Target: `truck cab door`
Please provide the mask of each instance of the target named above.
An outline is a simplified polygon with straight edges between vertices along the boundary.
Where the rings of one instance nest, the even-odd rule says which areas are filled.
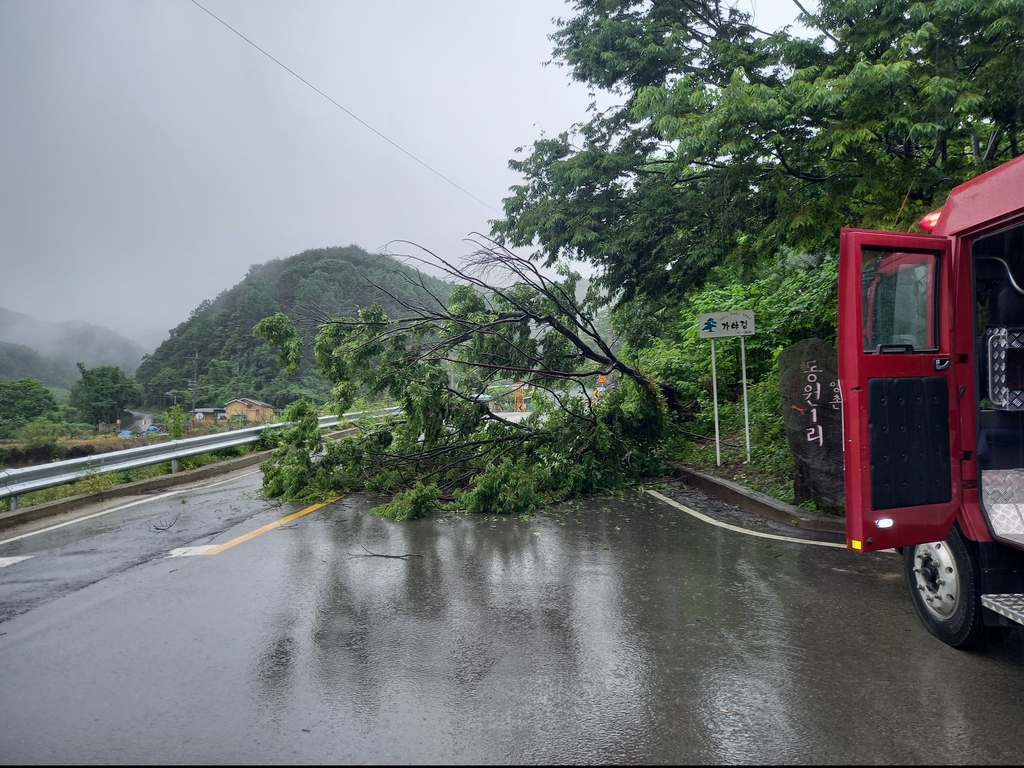
[[[848,548],[867,551],[945,539],[959,503],[959,460],[954,460],[953,447],[959,445],[958,395],[953,376],[952,354],[951,245],[947,237],[846,229],[841,232],[838,321],[839,369],[843,400],[845,486]]]

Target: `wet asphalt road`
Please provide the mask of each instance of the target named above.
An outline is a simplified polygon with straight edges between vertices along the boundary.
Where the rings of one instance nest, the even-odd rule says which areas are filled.
[[[930,638],[914,616],[894,554],[857,555],[831,546],[839,537],[799,531],[755,518],[678,485],[659,492],[722,523],[743,526],[761,537],[712,524],[639,490],[613,500],[571,504],[529,519],[464,517],[397,523],[365,514],[372,500],[347,497],[213,554],[167,557],[173,549],[229,543],[304,507],[268,505],[257,493],[259,474],[248,474],[137,500],[116,502],[0,533],[0,558],[29,558],[0,567],[0,763],[719,763],[742,764],[1018,763],[1024,751],[1024,649],[1017,629],[1005,645],[984,655],[955,651]],[[49,525],[114,508],[115,512],[31,536]],[[771,536],[818,540],[795,543]],[[368,553],[421,557],[382,558]]]

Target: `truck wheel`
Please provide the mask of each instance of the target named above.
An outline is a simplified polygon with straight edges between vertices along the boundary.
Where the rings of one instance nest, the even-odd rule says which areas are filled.
[[[1008,627],[988,627],[984,625],[980,600],[980,566],[972,543],[965,539],[955,524],[945,541],[922,544],[903,548],[905,571],[912,601],[919,618],[931,634],[954,648],[980,648],[1003,641],[1008,633]]]

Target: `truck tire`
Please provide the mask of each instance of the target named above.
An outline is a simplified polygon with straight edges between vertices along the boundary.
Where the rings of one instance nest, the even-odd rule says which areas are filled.
[[[912,602],[921,621],[930,633],[952,647],[964,649],[980,649],[997,644],[1006,638],[1010,628],[1000,626],[992,627],[984,625],[980,600],[981,592],[981,571],[974,544],[963,536],[958,526],[954,525],[945,541],[922,544],[903,548],[904,567]]]

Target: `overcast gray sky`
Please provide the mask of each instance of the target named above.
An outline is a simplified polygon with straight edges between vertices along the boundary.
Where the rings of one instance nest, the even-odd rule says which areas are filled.
[[[174,328],[199,303],[242,281],[249,266],[314,248],[355,244],[373,252],[395,239],[411,240],[452,258],[470,251],[462,240],[473,231],[487,232],[517,176],[506,165],[516,149],[585,119],[589,95],[560,67],[541,65],[551,57],[552,18],[572,16],[572,7],[561,0],[198,0],[204,7],[381,134],[471,194],[447,183],[284,70],[189,0],[0,0],[0,306],[44,320],[85,320],[137,339]],[[791,0],[735,0],[765,29],[792,23],[799,11]]]

